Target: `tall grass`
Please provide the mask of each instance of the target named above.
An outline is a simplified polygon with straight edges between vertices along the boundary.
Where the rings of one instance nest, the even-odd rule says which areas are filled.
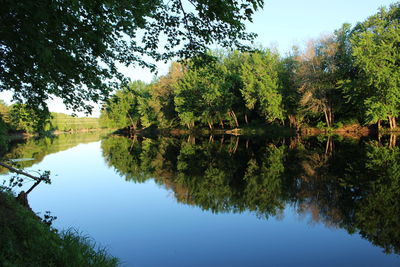
[[[99,249],[91,239],[73,230],[59,233],[43,222],[31,211],[19,204],[11,193],[0,190],[0,265],[3,266],[103,266],[118,266],[118,259],[109,255],[105,249]]]

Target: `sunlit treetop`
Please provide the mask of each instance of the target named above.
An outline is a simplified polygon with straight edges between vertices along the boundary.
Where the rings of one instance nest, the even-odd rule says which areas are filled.
[[[55,96],[61,97],[68,108],[78,111],[92,111],[87,101],[99,102],[103,100],[125,80],[117,68],[117,63],[147,67],[155,69],[154,60],[166,61],[175,57],[186,58],[204,53],[210,45],[217,44],[223,47],[243,49],[256,36],[245,32],[244,21],[250,21],[254,12],[263,6],[263,0],[172,0],[168,1],[154,0],[28,0],[22,1],[2,0],[0,12],[0,91],[12,90],[15,100],[25,102],[42,110],[47,110],[46,100]]]

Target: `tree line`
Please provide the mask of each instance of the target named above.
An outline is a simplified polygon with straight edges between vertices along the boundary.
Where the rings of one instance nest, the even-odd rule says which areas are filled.
[[[387,8],[382,8],[375,14],[353,27],[346,23],[332,34],[309,41],[305,49],[293,48],[287,55],[283,56],[273,49],[257,48],[250,52],[220,50],[211,52],[205,57],[173,62],[168,73],[148,84],[138,81],[133,82],[117,91],[103,106],[100,121],[103,126],[123,128],[129,126],[135,129],[153,126],[164,128],[184,126],[190,129],[197,127],[221,128],[230,127],[240,127],[248,123],[258,124],[263,123],[284,125],[299,128],[305,125],[330,128],[355,123],[390,127],[391,131],[396,129],[400,110],[400,27],[400,3],[396,3]]]
[[[87,129],[96,129],[100,128],[99,122],[98,118],[92,118],[84,117],[80,118],[61,113],[51,112],[49,119],[43,121],[41,114],[35,109],[27,105],[18,103],[11,105],[7,105],[4,101],[0,100],[0,136],[4,136],[10,133],[21,132],[31,134],[37,134],[41,135],[47,132],[60,131],[65,132],[82,130]]]

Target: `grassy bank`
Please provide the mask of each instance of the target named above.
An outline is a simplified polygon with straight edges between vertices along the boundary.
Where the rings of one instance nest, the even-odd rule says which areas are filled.
[[[19,204],[11,193],[0,191],[0,265],[3,266],[118,266],[118,260],[108,254],[105,250],[97,249],[92,240],[73,231],[58,233],[49,226],[43,222],[31,211],[27,208]]]

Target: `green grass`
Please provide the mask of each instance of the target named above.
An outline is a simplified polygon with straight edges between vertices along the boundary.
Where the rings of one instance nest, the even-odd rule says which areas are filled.
[[[98,249],[95,244],[91,239],[72,230],[59,233],[43,222],[31,211],[19,204],[11,193],[0,191],[0,266],[9,266],[118,266],[118,260],[110,255],[103,249]]]

